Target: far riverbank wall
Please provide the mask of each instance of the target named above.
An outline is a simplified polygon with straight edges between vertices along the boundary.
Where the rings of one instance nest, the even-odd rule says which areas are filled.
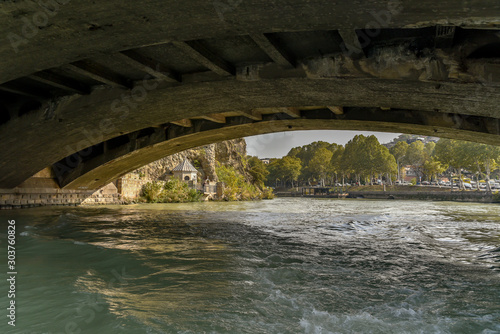
[[[490,203],[498,202],[498,198],[494,194],[483,192],[468,192],[464,191],[446,192],[433,192],[429,191],[425,192],[406,192],[402,191],[394,192],[378,192],[374,191],[372,192],[359,191],[355,192],[349,192],[348,198],[380,199],[409,200],[443,201],[469,202]]]
[[[299,188],[292,192],[288,191],[276,191],[275,194],[278,197],[294,197],[317,198],[343,198],[376,199],[385,200],[389,199],[394,200],[414,200],[437,201],[475,202],[484,203],[500,203],[500,194],[496,193],[491,193],[480,191],[451,191],[445,188],[417,187],[412,187],[411,190],[407,190],[402,186],[395,186],[389,187],[384,191],[382,186],[358,186],[353,189],[344,189],[338,193],[334,192],[327,194],[323,194],[307,195],[302,193]]]

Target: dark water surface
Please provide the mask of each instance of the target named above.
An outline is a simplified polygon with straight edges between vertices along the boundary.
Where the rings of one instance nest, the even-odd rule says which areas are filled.
[[[7,325],[8,287],[5,278],[0,281],[1,333],[500,333],[500,206],[441,202],[291,199],[282,198],[269,201],[236,203],[169,204],[79,208],[45,208],[0,212],[2,276],[7,277],[7,219],[16,219],[17,237],[16,328]]]

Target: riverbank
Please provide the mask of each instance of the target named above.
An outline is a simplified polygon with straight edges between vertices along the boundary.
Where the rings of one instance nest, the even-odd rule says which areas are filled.
[[[111,184],[95,192],[76,191],[47,188],[43,189],[39,188],[17,188],[13,190],[0,190],[0,210],[38,207],[43,206],[55,206],[106,205],[135,203],[130,198],[137,197],[143,183],[130,185],[122,182],[118,184],[118,188]],[[452,191],[448,188],[413,186],[385,186],[385,192],[383,186],[376,185],[372,186],[358,186],[334,189],[338,191],[325,195],[304,195],[299,191],[277,191],[274,195],[278,197],[330,198],[376,199],[438,201],[472,202],[483,203],[500,203],[500,194],[481,191]]]
[[[424,191],[416,192],[393,191],[379,192],[359,191],[357,192],[350,192],[347,198],[379,199],[404,200],[413,200],[436,201],[447,201],[466,202],[489,203],[499,203],[498,197],[495,194],[474,192],[461,192],[457,191],[453,192],[426,192]]]
[[[495,193],[474,190],[470,191],[451,190],[450,188],[446,187],[418,186],[392,186],[375,185],[371,186],[359,186],[348,188],[349,198],[384,199],[422,200],[431,201],[446,201],[467,202],[490,203],[499,202],[500,199],[497,192]]]
[[[390,186],[375,185],[371,186],[356,186],[340,188],[333,188],[335,191],[328,194],[318,195],[304,195],[299,191],[279,191],[275,193],[277,197],[295,197],[318,198],[342,198],[375,199],[408,200],[439,201],[473,202],[484,203],[500,203],[500,195],[498,193],[491,193],[484,191],[461,191],[457,190],[451,191],[450,188],[441,187],[411,186]]]

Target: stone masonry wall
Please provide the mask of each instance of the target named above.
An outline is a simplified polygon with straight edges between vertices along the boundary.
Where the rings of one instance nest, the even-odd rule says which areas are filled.
[[[82,204],[119,204],[123,203],[120,195],[117,190],[116,186],[112,183],[96,191],[88,191],[68,190],[60,189],[54,179],[54,176],[50,168],[46,168],[29,179],[19,186],[13,189],[0,189],[0,209],[10,209],[27,208],[41,206],[76,206]]]
[[[16,188],[14,189],[0,189],[0,209],[8,209],[25,208],[49,205],[71,205],[76,206],[82,202],[92,194],[87,193],[66,191],[49,189],[22,189]]]
[[[112,182],[104,187],[98,190],[92,194],[83,201],[82,200],[81,205],[94,205],[98,204],[102,205],[109,204],[107,205],[116,204],[123,204],[122,196],[118,193],[117,188]]]
[[[32,188],[34,189],[13,188],[15,189],[0,189],[0,209],[9,209],[28,208],[40,206],[70,206],[100,204],[123,204],[120,194],[115,191],[115,193],[103,191],[104,188],[93,193],[89,192],[55,189]]]
[[[133,173],[129,173],[124,176],[116,181],[117,191],[121,195],[122,199],[127,200],[134,200],[140,197],[142,190],[143,186],[147,183],[153,181],[149,178],[141,177],[138,175]]]

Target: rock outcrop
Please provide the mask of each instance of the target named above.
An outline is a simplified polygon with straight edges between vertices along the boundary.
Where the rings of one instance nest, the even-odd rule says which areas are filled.
[[[246,143],[244,139],[234,139],[187,150],[161,159],[147,165],[131,173],[138,175],[138,177],[154,180],[164,180],[170,177],[171,170],[185,159],[189,159],[200,172],[199,179],[204,180],[208,178],[212,181],[218,181],[215,169],[217,162],[223,164],[232,166],[250,182],[251,177],[246,170],[244,159],[246,156]]]

